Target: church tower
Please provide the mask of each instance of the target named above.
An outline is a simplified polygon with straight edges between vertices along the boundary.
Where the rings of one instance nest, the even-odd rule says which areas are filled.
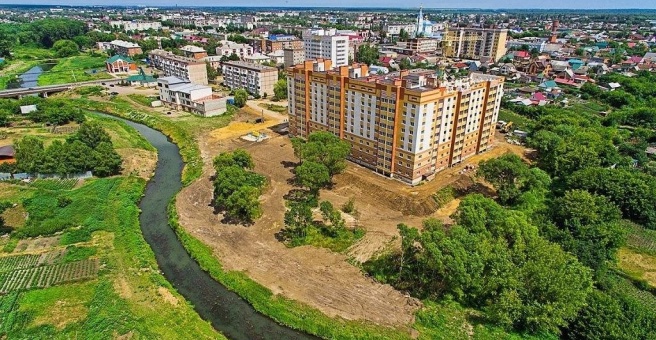
[[[415,35],[415,37],[418,37],[420,35],[424,34],[424,31],[423,6],[420,6],[419,15],[418,13],[417,21],[417,25]]]

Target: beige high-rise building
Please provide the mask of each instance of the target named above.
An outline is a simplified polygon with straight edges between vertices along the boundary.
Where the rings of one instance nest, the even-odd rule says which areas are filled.
[[[156,49],[149,52],[150,64],[163,72],[165,76],[173,76],[190,82],[194,84],[207,85],[208,81],[207,70],[205,61],[174,55],[173,53],[163,50]]]
[[[506,53],[507,29],[465,28],[448,28],[443,32],[442,45],[442,52],[443,56],[453,58],[479,59],[483,57],[488,57],[496,61],[500,60]]]
[[[344,66],[331,70],[331,60],[310,60],[288,69],[289,129],[291,136],[305,137],[313,131],[329,131],[352,145],[349,159],[384,175],[393,177],[412,184],[431,179],[439,172],[477,153],[487,150],[492,145],[503,89],[503,77],[474,73],[465,78],[447,82],[440,80],[434,70],[415,69],[381,75],[369,75],[367,65]]]

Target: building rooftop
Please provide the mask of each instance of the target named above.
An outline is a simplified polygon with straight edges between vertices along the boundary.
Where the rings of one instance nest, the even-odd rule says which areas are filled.
[[[204,90],[209,88],[212,89],[210,87],[203,85],[187,83],[183,83],[185,84],[177,84],[169,87],[170,90],[189,94],[193,91],[200,90]]]
[[[157,49],[156,49],[149,52],[149,55],[155,55],[174,60],[187,63],[190,64],[202,64],[205,62],[199,60],[185,57],[176,55],[171,52],[163,50]]]
[[[229,61],[224,63],[224,65],[239,67],[257,71],[276,71],[277,73],[277,69],[273,67],[248,62],[240,61]]]
[[[110,63],[110,64],[115,62],[118,60],[122,60],[131,63],[135,62],[130,58],[122,55],[114,55],[106,60],[106,63]]]
[[[125,48],[138,48],[140,47],[138,44],[125,41],[121,40],[114,40],[110,42],[113,45],[119,46]]]
[[[191,45],[187,45],[181,48],[180,49],[180,50],[193,53],[198,53],[207,52],[202,48],[197,46]]]

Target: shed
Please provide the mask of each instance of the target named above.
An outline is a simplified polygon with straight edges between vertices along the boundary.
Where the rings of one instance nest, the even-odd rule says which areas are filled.
[[[14,163],[15,161],[15,150],[13,146],[11,145],[8,145],[0,147],[0,164],[5,163]]]
[[[24,106],[20,106],[21,115],[22,114],[28,114],[32,112],[34,112],[38,110],[36,105],[26,105]]]

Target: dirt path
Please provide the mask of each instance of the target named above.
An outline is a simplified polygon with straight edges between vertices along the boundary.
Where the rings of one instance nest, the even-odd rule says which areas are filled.
[[[209,179],[210,167],[207,163],[205,177],[181,191],[176,202],[181,224],[193,235],[212,247],[220,258],[226,269],[244,271],[252,278],[275,293],[307,304],[329,315],[351,320],[367,320],[378,324],[398,326],[411,324],[420,303],[387,285],[380,284],[367,277],[357,268],[347,262],[347,255],[333,253],[327,250],[307,246],[289,249],[274,237],[280,229],[285,209],[283,196],[293,187],[286,181],[292,177],[290,169],[283,166],[282,161],[294,160],[290,141],[285,137],[276,137],[260,143],[250,143],[235,139],[221,139],[221,130],[200,138],[203,156],[207,162],[218,152],[239,147],[246,148],[252,155],[256,164],[256,171],[267,174],[272,182],[261,199],[266,214],[252,226],[226,225],[221,222],[222,216],[215,215],[209,205],[212,197],[212,187]],[[224,129],[227,135],[235,137],[230,128]]]

